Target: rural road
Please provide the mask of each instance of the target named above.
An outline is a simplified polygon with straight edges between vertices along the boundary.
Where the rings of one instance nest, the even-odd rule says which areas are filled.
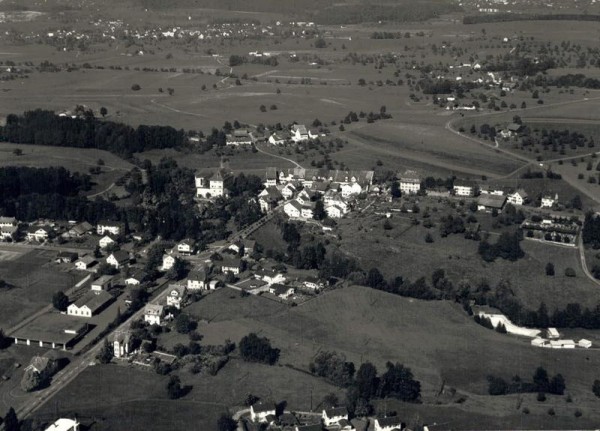
[[[262,149],[257,145],[255,145],[255,149],[256,148],[258,152],[280,159],[290,162],[298,168],[302,168],[302,166],[295,161],[291,159],[281,156],[273,154]]]
[[[585,254],[585,247],[583,243],[582,235],[580,232],[578,239],[578,247],[582,269],[586,276],[596,284],[600,286],[600,280],[596,279],[593,275],[589,270],[587,264]]]

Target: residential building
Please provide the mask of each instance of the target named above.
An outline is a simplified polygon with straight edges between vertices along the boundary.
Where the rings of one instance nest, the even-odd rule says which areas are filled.
[[[123,358],[128,356],[133,351],[132,345],[133,345],[131,332],[128,330],[118,330],[109,335],[109,342],[113,348],[114,357],[119,358]]]
[[[144,271],[140,270],[137,270],[133,272],[125,279],[125,284],[131,286],[135,286],[139,285],[146,280],[147,275]]]
[[[58,263],[71,263],[77,260],[78,258],[78,254],[74,252],[62,251],[57,254],[57,256],[54,260]]]
[[[279,190],[275,186],[270,186],[261,191],[258,197],[258,202],[262,212],[269,212],[276,207],[277,203],[283,199],[283,197]]]
[[[465,180],[455,180],[453,186],[454,192],[456,196],[473,196],[476,194],[476,190],[477,186],[474,182]]]
[[[286,203],[284,207],[284,211],[287,216],[291,218],[300,218],[301,216],[302,210],[302,206],[299,202],[295,201],[291,201]]]
[[[558,200],[558,194],[554,194],[554,195],[550,194],[546,194],[542,196],[540,206],[542,208],[551,208]]]
[[[169,292],[167,296],[166,301],[167,306],[172,306],[180,310],[184,302],[187,293],[186,286],[184,285],[171,284],[169,287]]]
[[[162,267],[159,269],[162,271],[167,271],[172,268],[177,260],[176,256],[170,253],[168,253],[163,255]]]
[[[45,241],[49,239],[51,234],[53,234],[53,229],[48,226],[30,226],[27,230],[26,237],[28,241],[36,241],[41,242]]]
[[[0,216],[0,227],[10,227],[17,226],[18,223],[15,217],[6,217],[2,216],[1,218]]]
[[[130,263],[130,258],[129,253],[123,250],[118,250],[109,255],[106,259],[106,263],[113,266],[117,269],[119,269],[126,265]]]
[[[314,128],[312,128],[308,130],[308,136],[310,140],[315,139],[319,137],[321,135],[318,129]]]
[[[310,139],[309,136],[308,132],[305,126],[303,125],[294,124],[291,129],[291,137],[292,141],[297,143],[298,142],[308,141]]]
[[[325,283],[321,280],[317,278],[313,277],[308,277],[304,280],[303,285],[307,288],[313,290],[321,289],[325,287]]]
[[[1,227],[0,228],[0,239],[4,240],[5,241],[11,241],[17,239],[18,234],[18,230],[19,230],[17,226],[3,226]]]
[[[207,267],[202,266],[190,272],[188,276],[187,282],[187,286],[188,290],[204,290],[208,288],[209,277]]]
[[[86,221],[85,220],[84,222],[77,224],[71,228],[68,232],[70,237],[80,237],[86,234],[87,234],[91,233],[94,229],[92,225]]]
[[[296,425],[294,429],[294,431],[322,431],[323,427],[321,423],[314,423],[316,424],[300,425]]]
[[[90,318],[103,310],[108,304],[114,300],[114,297],[105,291],[95,292],[90,291],[75,302],[69,305],[67,309],[67,314],[73,316]]]
[[[237,129],[231,133],[226,135],[226,145],[229,146],[252,145],[253,141],[252,137],[248,130],[244,129]]]
[[[287,183],[281,190],[281,195],[287,200],[292,199],[297,190],[295,186],[291,183]]]
[[[489,185],[481,185],[479,188],[480,193],[483,194],[489,194],[493,195],[502,196],[505,194],[504,190],[500,187]]]
[[[385,418],[376,418],[374,422],[374,431],[383,431],[404,430],[405,424],[401,421],[399,417],[387,417]]]
[[[307,205],[311,203],[316,197],[316,193],[312,191],[309,189],[304,189],[297,195],[296,200],[302,205]]]
[[[104,249],[116,243],[116,241],[112,239],[109,235],[106,235],[100,239],[98,243],[98,246],[102,249]]]
[[[79,431],[79,424],[76,420],[65,418],[58,419],[52,424],[45,429],[45,431]]]
[[[333,218],[339,218],[343,217],[344,214],[343,209],[336,205],[329,205],[325,207],[325,213],[326,211],[328,217]]]
[[[271,134],[268,140],[269,143],[273,145],[284,145],[287,141],[291,139],[291,136],[286,132],[278,132]]]
[[[201,176],[197,175],[195,176],[196,196],[204,198],[211,198],[223,196],[225,195],[224,180],[222,174],[217,170],[214,174],[204,175]]]
[[[275,404],[271,402],[258,401],[257,403],[253,404],[250,408],[250,414],[252,421],[257,422],[266,422],[267,416],[271,415],[275,416],[276,414]]]
[[[311,205],[303,205],[301,208],[301,217],[305,219],[312,219],[314,214],[314,209],[315,205],[311,201]]]
[[[241,259],[238,257],[230,257],[224,256],[222,261],[216,261],[215,264],[220,268],[222,273],[230,272],[233,274],[238,275],[242,270],[243,266]]]
[[[109,291],[112,286],[113,280],[113,276],[107,275],[102,275],[102,276],[95,280],[91,282],[91,290],[96,292],[105,291]]]
[[[117,223],[111,222],[102,222],[97,225],[96,231],[98,235],[105,235],[110,233],[111,234],[117,236],[121,233],[121,225]]]
[[[287,299],[295,293],[295,289],[293,287],[280,284],[272,284],[269,289],[269,292],[274,295],[282,299]]]
[[[491,212],[495,210],[499,212],[502,211],[507,199],[505,196],[501,196],[490,194],[483,194],[478,198],[477,205],[477,210],[482,211]]]
[[[80,258],[75,264],[75,268],[79,270],[86,270],[93,266],[97,263],[96,259],[93,256],[89,255],[85,255]]]
[[[406,171],[399,181],[399,186],[402,194],[414,194],[418,193],[421,189],[421,181],[416,172],[414,171]]]
[[[277,283],[283,283],[286,281],[286,277],[282,273],[278,272],[268,271],[264,270],[260,270],[255,273],[255,278],[259,279],[264,281],[270,285]]]
[[[360,194],[362,192],[362,188],[361,185],[355,182],[356,183],[346,184],[341,184],[340,188],[342,197],[346,198]]]
[[[509,194],[507,198],[508,202],[514,205],[523,205],[528,199],[528,195],[523,189],[519,189],[513,193]]]
[[[346,407],[335,407],[337,408],[324,409],[322,412],[322,417],[324,425],[327,426],[337,425],[342,420],[348,420],[349,416],[348,411]]]
[[[277,171],[275,167],[269,167],[266,169],[265,178],[265,187],[276,186],[278,182],[278,178]]]
[[[191,239],[186,239],[177,244],[177,251],[179,254],[186,255],[191,255],[195,253],[196,249],[195,241]]]
[[[161,325],[161,320],[164,315],[164,308],[162,305],[152,304],[146,304],[144,311],[144,321],[152,325],[156,324],[157,325]]]

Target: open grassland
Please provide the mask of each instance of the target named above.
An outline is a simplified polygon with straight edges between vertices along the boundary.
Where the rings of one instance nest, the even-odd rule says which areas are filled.
[[[56,265],[50,260],[57,254],[50,251],[33,250],[26,253],[15,253],[8,258],[0,261],[0,278],[4,279],[11,287],[0,290],[0,300],[2,312],[0,314],[0,327],[7,328],[17,323],[34,312],[51,303],[52,295],[58,291],[63,291],[77,283],[79,279],[66,272],[62,272],[52,266]],[[0,251],[2,255],[12,252]]]
[[[113,183],[133,167],[130,163],[106,151],[94,149],[88,149],[18,144],[0,143],[0,166],[26,166],[42,168],[44,167],[61,166],[72,172],[79,172],[88,175],[90,167],[97,167],[100,159],[104,161],[104,165],[100,167],[102,172],[97,175],[92,175],[92,188],[86,194],[93,195],[107,189]],[[20,149],[23,153],[17,156],[12,152],[16,149]]]

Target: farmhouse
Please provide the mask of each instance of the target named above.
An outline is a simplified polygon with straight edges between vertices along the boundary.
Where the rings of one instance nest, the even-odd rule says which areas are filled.
[[[84,317],[89,318],[101,312],[109,303],[113,301],[114,297],[108,293],[103,291],[98,292],[89,292],[83,296],[74,303],[68,306],[67,310],[67,314],[71,316]]]
[[[119,250],[114,252],[106,258],[106,263],[118,269],[119,269],[125,265],[129,264],[130,260],[129,253],[123,250]]]
[[[321,289],[324,287],[324,282],[321,280],[315,277],[308,277],[304,280],[303,284],[304,286],[305,287],[312,290]]]
[[[55,422],[45,429],[45,431],[79,431],[79,424],[76,420],[65,418],[59,418]]]
[[[299,202],[295,201],[287,202],[284,206],[284,211],[287,216],[293,219],[294,218],[300,218],[301,216],[302,210],[302,206]]]
[[[289,133],[285,132],[278,132],[271,134],[268,140],[269,143],[273,145],[282,145],[286,143],[287,141],[291,139],[291,135]]]
[[[251,406],[250,409],[251,417],[252,421],[257,422],[265,422],[267,417],[267,416],[271,415],[275,416],[276,414],[275,404],[271,402],[267,402],[259,401]]]
[[[400,190],[404,194],[415,194],[419,192],[421,188],[421,181],[416,171],[407,170],[401,177],[399,181]]]
[[[156,324],[157,325],[161,325],[161,320],[164,315],[164,308],[162,305],[152,304],[146,304],[144,311],[144,321],[152,325]]]
[[[190,255],[195,253],[195,247],[196,249],[195,241],[191,239],[186,239],[177,244],[177,252],[183,255]]]
[[[104,249],[112,245],[113,244],[115,244],[115,240],[114,240],[108,235],[106,235],[100,239],[98,243],[98,246],[102,249]]]
[[[541,197],[540,209],[541,208],[552,208],[552,207],[558,200],[558,194],[553,195],[551,194],[546,194]]]
[[[213,174],[201,175],[195,175],[196,196],[198,197],[207,198],[225,196],[224,181],[221,171],[217,171]]]
[[[295,290],[293,287],[287,286],[280,284],[272,284],[269,289],[269,292],[274,295],[277,296],[282,299],[287,299],[294,294]]]
[[[78,254],[73,252],[63,251],[62,251],[57,254],[57,256],[55,260],[57,263],[71,263],[77,260],[78,256]]]
[[[302,125],[294,124],[291,129],[291,137],[292,141],[297,143],[300,142],[307,141],[310,139],[306,126]]]
[[[399,417],[388,417],[386,418],[379,418],[375,419],[374,424],[374,431],[385,431],[400,430],[404,429],[405,425],[400,419]]]
[[[121,225],[117,223],[111,222],[102,222],[97,225],[96,231],[98,235],[104,235],[109,233],[113,235],[118,236],[121,232]]]
[[[2,216],[1,218],[0,216],[0,227],[6,227],[17,226],[18,223],[15,217],[6,217]]]
[[[520,189],[508,195],[508,202],[514,205],[523,205],[528,199],[528,194],[522,189]]]
[[[453,189],[456,196],[474,196],[477,188],[477,184],[472,181],[464,180],[455,180],[454,182]]]
[[[325,426],[338,425],[341,420],[348,420],[349,416],[348,415],[348,411],[346,407],[335,407],[337,408],[325,409],[323,410],[322,415],[323,422]]]
[[[30,226],[27,230],[26,237],[28,241],[34,241],[42,242],[47,240],[53,233],[53,229],[48,226]]]
[[[71,228],[68,232],[69,236],[74,237],[80,237],[84,235],[92,232],[94,228],[93,227],[90,223],[89,223],[85,221],[84,222],[77,224]]]
[[[252,145],[253,141],[252,137],[248,130],[244,129],[233,130],[233,133],[226,135],[226,145],[229,146]]]
[[[501,212],[506,202],[506,197],[490,194],[483,194],[478,198],[477,207],[478,211],[492,212],[494,210]]]
[[[167,296],[166,301],[167,306],[171,306],[176,308],[180,310],[185,299],[186,293],[187,293],[186,286],[182,285],[172,284],[169,287],[169,292]]]
[[[133,348],[133,341],[132,336],[130,331],[126,330],[119,330],[109,335],[109,343],[112,344],[114,357],[119,358],[126,357],[132,352]]]
[[[83,255],[75,264],[76,269],[81,270],[86,270],[88,269],[97,263],[96,259],[93,256],[89,255]]]
[[[221,272],[224,273],[230,272],[233,274],[237,275],[242,272],[243,264],[240,258],[236,257],[224,257],[222,261],[215,262],[216,266],[220,268]]]
[[[188,276],[187,283],[187,288],[190,290],[194,290],[207,289],[209,280],[208,271],[204,266],[202,266],[190,272]]]
[[[1,227],[0,228],[0,239],[7,241],[14,240],[17,238],[18,234],[18,227],[16,226],[3,226]]]
[[[102,276],[95,280],[91,282],[91,290],[96,292],[107,291],[112,287],[113,277],[114,276],[106,275],[102,275]]]
[[[277,182],[278,178],[277,171],[275,167],[270,167],[266,168],[265,178],[265,182],[264,183],[265,187],[276,186],[278,181]]]

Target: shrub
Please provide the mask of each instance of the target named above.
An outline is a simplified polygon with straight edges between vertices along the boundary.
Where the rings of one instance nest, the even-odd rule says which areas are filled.
[[[570,277],[576,277],[576,273],[574,269],[570,267],[567,267],[564,272],[565,276]]]
[[[134,91],[139,91],[141,88],[139,84],[133,84],[131,88]]]
[[[537,396],[537,401],[542,402],[546,401],[546,397],[545,393],[541,392],[539,392]]]

